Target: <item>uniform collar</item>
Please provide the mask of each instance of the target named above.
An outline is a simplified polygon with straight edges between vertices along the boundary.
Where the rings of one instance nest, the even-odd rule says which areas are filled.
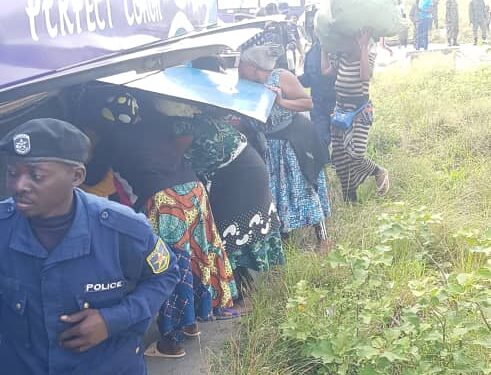
[[[17,251],[36,257],[46,259],[48,264],[56,263],[84,256],[90,254],[90,241],[89,218],[86,205],[86,201],[82,192],[75,189],[74,197],[76,200],[76,207],[75,216],[71,227],[59,245],[49,252],[39,243],[34,234],[26,217],[21,214],[17,214],[17,222],[10,241],[10,248]]]

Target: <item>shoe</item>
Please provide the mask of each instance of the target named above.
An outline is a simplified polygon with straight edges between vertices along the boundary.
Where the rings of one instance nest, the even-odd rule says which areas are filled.
[[[175,359],[184,357],[186,354],[185,350],[174,340],[164,338],[159,341],[152,343],[145,352],[145,356],[152,357],[172,358]]]
[[[234,310],[236,310],[240,317],[241,316],[246,316],[252,313],[253,312],[253,308],[251,299],[248,297],[243,297],[243,298],[236,300],[234,300]]]
[[[162,357],[169,358],[179,358],[183,357],[187,354],[186,353],[183,347],[178,344],[175,340],[167,339],[162,339],[164,340],[160,340],[157,344],[157,350],[161,353]]]
[[[237,309],[229,307],[215,307],[213,313],[216,320],[228,320],[233,319],[240,318],[241,315]]]
[[[195,323],[192,325],[183,327],[182,331],[183,335],[193,338],[194,337],[198,337],[201,333],[200,331],[197,323]]]
[[[377,195],[382,196],[386,195],[389,190],[390,186],[389,175],[388,171],[384,168],[380,168],[379,172],[375,175],[376,184],[377,188]]]

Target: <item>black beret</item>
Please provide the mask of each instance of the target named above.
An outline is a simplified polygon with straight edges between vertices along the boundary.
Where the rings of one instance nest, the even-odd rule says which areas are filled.
[[[0,150],[8,155],[25,158],[47,159],[83,163],[87,162],[90,149],[90,140],[84,133],[74,126],[67,122],[56,119],[48,118],[40,118],[28,121],[17,127],[8,133],[0,142]]]

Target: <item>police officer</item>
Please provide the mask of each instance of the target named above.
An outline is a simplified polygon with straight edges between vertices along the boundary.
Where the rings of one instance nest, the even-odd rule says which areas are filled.
[[[1,372],[10,375],[65,375],[146,374],[141,338],[164,301],[172,292],[177,281],[177,270],[174,257],[163,242],[157,238],[144,217],[118,204],[84,193],[77,188],[84,180],[90,142],[86,136],[71,124],[56,119],[35,119],[22,124],[0,140],[0,149],[7,154],[7,187],[13,197],[0,203],[0,333],[2,340],[0,347]]]
[[[470,23],[473,27],[474,45],[477,45],[478,41],[478,33],[479,27],[481,30],[483,42],[487,39],[487,23],[486,6],[484,0],[470,0],[469,7],[469,17]]]
[[[457,41],[459,30],[459,21],[458,4],[456,0],[446,0],[446,11],[445,15],[447,32],[448,46],[459,46]]]
[[[433,0],[432,15],[432,28],[434,25],[434,27],[437,31],[439,28],[439,13],[438,9],[439,5],[439,0]]]

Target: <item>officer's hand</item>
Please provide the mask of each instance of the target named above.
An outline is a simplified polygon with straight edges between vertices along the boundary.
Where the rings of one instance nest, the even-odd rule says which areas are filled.
[[[60,345],[64,348],[79,352],[83,352],[97,345],[108,338],[108,330],[105,322],[98,310],[90,309],[85,309],[77,313],[70,315],[64,315],[59,318],[65,323],[72,323],[74,326],[62,332],[59,337]]]

